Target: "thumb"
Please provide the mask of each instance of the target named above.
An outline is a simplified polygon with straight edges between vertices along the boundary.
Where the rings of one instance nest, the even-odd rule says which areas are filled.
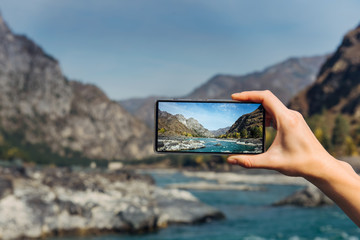
[[[265,168],[269,169],[272,168],[272,167],[265,153],[261,154],[255,155],[233,155],[227,158],[228,163],[236,165],[236,164],[246,168]]]

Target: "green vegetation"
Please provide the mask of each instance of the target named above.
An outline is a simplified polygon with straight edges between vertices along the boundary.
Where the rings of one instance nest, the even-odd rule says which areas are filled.
[[[248,131],[246,129],[242,129],[241,132],[241,137],[244,138],[248,138]]]
[[[70,149],[65,149],[63,156],[55,153],[45,144],[31,144],[24,141],[25,138],[23,134],[18,132],[14,132],[10,134],[0,129],[0,159],[12,162],[20,159],[25,162],[38,164],[45,165],[68,166],[89,166],[91,162],[95,162],[97,166],[106,168],[108,161],[101,159],[95,160],[87,158],[82,156],[80,152],[73,151]]]
[[[165,128],[160,128],[162,129],[158,129],[158,133],[162,134],[163,133],[166,131]]]
[[[193,137],[193,135],[189,133],[185,132],[182,132],[182,135],[188,137]]]
[[[339,115],[338,115],[335,120],[335,125],[333,129],[332,135],[331,142],[334,146],[342,146],[345,142],[348,135],[348,131],[349,127],[347,122],[343,116]]]
[[[322,114],[317,114],[305,119],[316,137],[323,146],[328,151],[332,154],[336,156],[340,156],[344,155],[349,156],[357,156],[359,152],[360,136],[360,124],[351,126],[347,115],[341,115],[333,116],[325,111],[323,111]],[[354,131],[349,131],[352,129]]]
[[[253,126],[247,129],[243,129],[239,132],[235,132],[226,134],[221,134],[223,135],[218,136],[218,138],[238,138],[236,139],[245,138],[261,138],[263,135],[263,127],[261,126]]]
[[[250,136],[253,138],[261,138],[263,135],[263,127],[261,126],[254,126],[250,127]]]

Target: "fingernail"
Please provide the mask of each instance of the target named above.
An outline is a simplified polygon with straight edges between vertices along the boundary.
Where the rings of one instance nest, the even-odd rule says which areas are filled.
[[[236,158],[229,157],[228,160],[227,158],[228,163],[233,164],[237,164],[238,162]]]

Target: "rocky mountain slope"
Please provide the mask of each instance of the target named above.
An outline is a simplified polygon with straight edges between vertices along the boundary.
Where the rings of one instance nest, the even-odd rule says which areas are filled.
[[[185,134],[183,133],[190,134],[193,136],[206,137],[212,137],[213,135],[210,131],[202,126],[196,119],[192,118],[185,118],[183,115],[179,114],[173,115],[169,113],[164,111],[160,111],[159,113],[158,120],[158,130],[161,129],[165,129],[163,130],[165,131],[160,134],[167,136],[180,136]]]
[[[54,152],[63,155],[70,151],[77,151],[89,158],[113,159],[136,158],[147,156],[152,152],[151,139],[149,129],[142,123],[134,118],[117,103],[111,100],[99,89],[95,86],[74,81],[70,81],[63,76],[57,60],[47,54],[43,50],[27,37],[13,34],[0,15],[0,123],[2,132],[7,134],[20,133],[21,137],[20,141],[34,144],[39,143],[47,145]]]
[[[238,76],[234,75],[217,75],[212,78],[189,94],[179,98],[192,99],[229,99],[232,93],[247,90],[251,90],[268,89],[273,91],[285,104],[297,93],[314,82],[321,65],[325,60],[327,56],[316,56],[314,57],[309,57],[291,58],[280,63],[271,66],[261,71]],[[146,122],[149,127],[154,127],[154,113],[153,109],[155,104],[156,99],[165,99],[159,95],[146,98],[139,98],[120,101],[118,102],[136,117]]]
[[[262,127],[263,121],[263,113],[264,111],[262,106],[259,106],[259,108],[252,112],[247,114],[242,115],[230,128],[226,133],[226,135],[232,134],[235,133],[240,133],[244,128],[248,133],[252,133],[251,132],[254,127]]]
[[[179,120],[177,117],[165,111],[160,111],[158,117],[158,130],[160,129],[164,129],[164,132],[160,134],[167,136],[179,136],[184,135],[184,133],[188,134],[195,135],[194,131],[190,129],[181,122]]]
[[[328,110],[333,113],[345,113],[353,116],[359,120],[360,114],[360,24],[359,26],[345,35],[342,42],[336,51],[325,63],[322,67],[316,80],[315,83],[297,95],[289,104],[290,107],[299,111],[307,116],[317,113],[321,113],[323,109]]]

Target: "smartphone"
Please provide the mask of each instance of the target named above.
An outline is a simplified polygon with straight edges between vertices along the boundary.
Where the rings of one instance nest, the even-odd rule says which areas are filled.
[[[262,105],[258,103],[247,102],[208,100],[204,101],[182,100],[157,100],[155,108],[155,151],[159,153],[190,153],[231,154],[258,154],[264,152],[265,120],[265,111]]]

